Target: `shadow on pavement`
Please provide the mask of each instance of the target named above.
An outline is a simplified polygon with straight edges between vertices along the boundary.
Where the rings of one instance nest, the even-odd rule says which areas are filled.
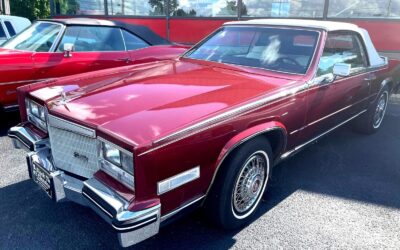
[[[8,134],[7,133],[10,127],[11,127],[18,124],[20,121],[20,117],[19,112],[13,112],[5,113],[0,111],[0,136],[4,136]]]
[[[331,196],[400,209],[400,201],[398,193],[400,185],[400,160],[399,156],[400,140],[400,104],[393,113],[387,116],[382,128],[377,134],[367,136],[354,133],[348,126],[340,129],[275,168],[268,191],[258,213],[257,218],[269,212],[269,210],[298,190],[302,190]],[[118,248],[118,242],[112,230],[90,210],[72,203],[55,204],[34,184],[29,179],[0,189],[0,244],[0,248],[30,248],[34,249],[61,248],[88,248],[111,249]],[[234,245],[236,232],[226,232],[215,228],[208,225],[199,210],[193,214],[175,223],[163,228],[160,234],[138,245],[134,248],[145,249],[149,248],[202,249],[228,249]]]

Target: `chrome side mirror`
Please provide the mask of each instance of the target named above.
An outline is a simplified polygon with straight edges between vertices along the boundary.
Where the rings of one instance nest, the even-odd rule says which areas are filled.
[[[334,65],[333,70],[333,75],[342,77],[346,77],[350,75],[351,73],[351,66],[350,64],[342,63],[338,63]]]
[[[65,58],[69,58],[72,57],[72,53],[74,50],[74,44],[70,43],[65,43],[63,48],[64,52],[64,56]]]

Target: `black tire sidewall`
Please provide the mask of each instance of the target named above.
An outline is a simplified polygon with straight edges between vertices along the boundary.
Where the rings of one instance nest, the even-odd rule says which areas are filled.
[[[365,134],[373,134],[377,132],[380,128],[384,119],[384,117],[382,120],[379,126],[375,128],[374,125],[374,117],[376,110],[377,106],[382,95],[386,92],[387,93],[387,97],[386,110],[388,105],[390,93],[389,92],[389,88],[386,84],[379,92],[376,97],[376,98],[372,104],[371,103],[367,110],[368,111],[363,114],[355,121],[354,126],[355,124],[354,129],[358,132]],[[385,109],[385,113],[386,115],[386,111]]]
[[[374,133],[379,130],[383,122],[384,118],[386,114],[386,110],[388,105],[389,99],[389,95],[390,95],[388,85],[384,86],[377,96],[377,97],[374,103],[368,110],[368,120],[367,124],[368,128],[367,127],[368,132],[373,133]],[[386,103],[385,112],[384,116],[378,127],[375,127],[374,124],[374,119],[377,106],[378,105],[381,98],[386,92],[387,98]]]
[[[232,152],[229,158],[223,163],[221,172],[219,174],[217,184],[218,199],[217,204],[219,224],[223,227],[228,229],[232,229],[240,227],[249,222],[255,213],[263,195],[266,189],[266,188],[272,168],[272,152],[271,147],[267,140],[263,138],[256,138],[248,142],[247,142],[239,148]],[[258,151],[264,151],[268,158],[267,161],[268,163],[266,171],[267,175],[263,185],[263,189],[260,193],[257,201],[249,210],[253,209],[252,212],[243,218],[238,218],[234,215],[232,201],[232,194],[239,174],[244,165],[251,155]]]

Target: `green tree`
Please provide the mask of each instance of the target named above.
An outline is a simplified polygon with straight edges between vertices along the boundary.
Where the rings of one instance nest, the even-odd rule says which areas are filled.
[[[11,12],[12,15],[25,17],[31,20],[32,21],[41,18],[46,18],[50,16],[50,1],[48,0],[10,0],[10,4]]]
[[[179,8],[179,4],[177,0],[170,0],[169,2],[169,6],[168,6],[170,16],[194,16],[196,15],[196,11],[192,9],[188,13],[181,8]],[[166,4],[164,0],[149,0],[149,3],[152,7],[154,11],[150,14],[166,14],[166,9],[164,8],[167,8]]]
[[[55,0],[55,12],[63,15],[74,15],[78,14],[80,7],[77,1],[75,0]]]
[[[237,1],[226,1],[226,6],[220,10],[220,12],[216,15],[219,16],[236,16],[238,10]],[[242,9],[242,16],[244,11],[247,15],[247,9],[245,5],[246,4],[243,4]],[[244,9],[243,7],[244,5]]]

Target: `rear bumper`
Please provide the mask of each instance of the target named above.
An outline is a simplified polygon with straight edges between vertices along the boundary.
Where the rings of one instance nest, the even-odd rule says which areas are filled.
[[[51,154],[51,150],[48,139],[42,138],[34,133],[22,124],[10,129],[9,134],[15,148],[21,148],[28,151],[27,158],[28,169],[30,178],[34,179],[34,168],[41,168],[49,175],[51,184],[48,193],[55,202],[72,201],[91,208],[115,229],[121,246],[126,247],[142,241],[158,233],[160,225],[160,218],[161,204],[143,210],[137,211],[132,211],[128,210],[129,202],[124,199],[111,189],[95,178],[85,179],[58,169],[53,165]]]

